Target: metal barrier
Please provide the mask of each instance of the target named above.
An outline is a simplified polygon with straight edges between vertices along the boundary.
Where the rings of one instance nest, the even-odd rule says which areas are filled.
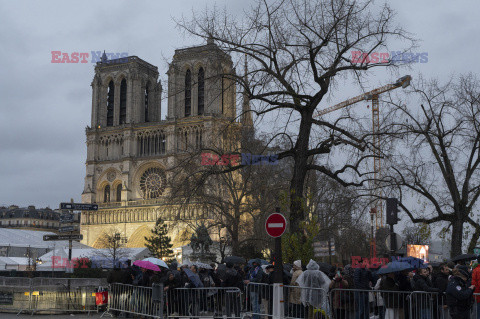
[[[413,291],[410,296],[410,318],[441,319],[446,319],[450,318],[446,304],[446,299],[444,294],[424,292],[422,291]]]
[[[14,286],[9,285],[9,286],[4,285],[0,287],[0,312],[14,312],[18,314],[25,312],[30,311],[31,307],[31,298],[30,287]]]
[[[273,317],[273,286],[268,284],[260,283],[248,283],[246,287],[245,303],[246,309],[246,314],[251,315],[252,319],[258,319],[262,316]]]
[[[65,312],[65,313],[97,311],[95,300],[95,293],[98,287],[105,282],[102,278],[89,278],[85,279],[67,278],[1,278],[0,295],[0,311],[5,312],[27,312],[32,314],[40,312],[47,313]],[[91,285],[84,285],[87,283]]]
[[[179,288],[168,290],[166,294],[167,316],[171,318],[184,317],[194,318],[207,316],[233,318],[241,318],[242,305],[241,290],[235,287],[210,287],[206,288]]]
[[[331,312],[329,300],[329,295],[327,290],[320,288],[313,288],[296,286],[284,285],[283,290],[284,310],[285,318],[324,318],[331,317]]]
[[[475,318],[475,319],[479,317],[480,315],[480,293],[473,293],[474,303],[472,307],[472,314],[471,318]],[[447,316],[446,318],[448,318]]]
[[[159,286],[160,291],[158,294],[158,300],[153,300],[154,295],[153,288],[114,283],[110,285],[109,295],[108,312],[114,315],[121,313],[127,313],[137,315],[159,318],[163,318],[164,307],[163,302],[163,286]]]
[[[336,288],[329,291],[330,308],[334,318],[354,318],[367,319],[376,315],[380,318],[394,318],[398,319],[409,318],[411,302],[410,303],[411,294],[410,292],[379,290],[340,289]],[[415,317],[410,317],[412,319]]]

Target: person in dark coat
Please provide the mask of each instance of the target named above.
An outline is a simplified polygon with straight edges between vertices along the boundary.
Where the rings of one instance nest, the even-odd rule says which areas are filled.
[[[227,313],[227,317],[231,316],[233,311],[236,317],[240,317],[240,309],[241,311],[240,302],[240,292],[243,288],[243,283],[241,274],[234,268],[234,264],[230,262],[226,262],[226,274],[225,281],[221,283],[223,287],[232,288],[225,291],[226,309]]]
[[[433,301],[437,298],[437,294],[413,293],[412,301],[414,306],[414,310],[418,317],[424,319],[431,319],[433,314],[433,309],[430,303],[433,297]],[[427,268],[417,269],[417,273],[412,279],[412,285],[413,291],[420,292],[438,293],[439,289],[434,287],[429,278],[429,272]]]
[[[252,313],[252,319],[260,319],[260,288],[261,287],[254,285],[263,281],[264,273],[260,265],[261,263],[259,259],[256,259],[252,264],[252,266],[248,273],[247,278],[249,278],[243,282],[247,285],[251,282],[253,285],[247,287],[251,303],[253,315]]]
[[[446,292],[447,304],[449,308],[450,315],[452,319],[470,319],[470,313],[473,302],[473,293],[476,286],[472,285],[468,286],[469,273],[463,269],[455,268],[453,271],[453,276],[449,280]]]
[[[358,290],[364,290],[362,291],[355,291],[355,300],[358,311],[357,310],[355,319],[369,319],[369,294],[366,290],[371,290],[371,287],[374,285],[372,273],[367,269],[363,267],[359,268],[356,268],[354,274],[354,288]]]
[[[400,290],[398,282],[396,282],[394,273],[390,273],[382,278],[380,285],[381,294],[383,299],[386,310],[385,314],[385,318],[390,318],[401,319],[405,318],[405,314],[408,313],[408,307],[406,307],[405,299],[401,292],[399,295],[399,290]]]
[[[124,275],[123,271],[119,268],[114,268],[113,271],[109,272],[108,276],[107,277],[107,281],[109,284],[116,283],[124,283]]]
[[[175,291],[175,289],[180,288],[180,280],[176,277],[172,271],[167,274],[167,278],[164,282],[164,291],[166,295],[166,297],[168,313],[170,315],[174,313],[178,313],[180,312],[179,307],[179,303],[174,301],[176,301],[180,297]]]
[[[441,318],[448,318],[448,306],[447,306],[445,293],[447,289],[448,284],[448,280],[451,273],[451,269],[449,268],[447,264],[441,264],[439,268],[439,272],[434,276],[433,286],[439,289],[440,296],[438,302],[437,308],[438,312]]]

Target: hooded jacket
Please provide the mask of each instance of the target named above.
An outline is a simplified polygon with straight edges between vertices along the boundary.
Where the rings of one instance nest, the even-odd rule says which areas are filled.
[[[470,308],[473,301],[472,294],[473,296],[473,290],[468,287],[466,281],[461,278],[457,276],[452,276],[449,281],[446,292],[447,300],[447,305],[453,312],[464,311],[468,310]]]
[[[474,269],[472,273],[472,285],[476,286],[475,287],[475,289],[474,293],[479,294],[480,292],[480,264],[478,264]],[[480,296],[476,294],[475,298],[477,303],[480,303]]]
[[[319,265],[311,259],[307,266],[307,270],[302,273],[298,278],[296,282],[298,283],[300,287],[315,288],[317,289],[302,289],[301,294],[301,300],[304,305],[310,305],[319,308],[325,309],[328,305],[328,294],[329,286],[331,281],[326,274],[319,270]]]

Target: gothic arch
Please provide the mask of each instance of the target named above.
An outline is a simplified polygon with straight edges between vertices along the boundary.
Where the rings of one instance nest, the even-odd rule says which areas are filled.
[[[99,187],[103,186],[101,184],[105,182],[112,183],[117,180],[121,177],[121,172],[117,169],[112,167],[107,169],[99,176],[98,182]],[[113,178],[110,176],[114,176]]]
[[[92,247],[98,249],[102,248],[106,248],[104,244],[104,240],[103,239],[104,234],[105,233],[101,232],[96,239],[92,245]]]
[[[108,88],[108,84],[109,86],[110,81],[113,81],[115,85],[116,81],[116,79],[113,79],[115,78],[111,75],[109,75],[103,79],[102,82],[102,86],[105,86],[103,87]]]
[[[185,74],[185,73],[189,68],[192,72],[194,69],[194,65],[191,64],[187,62],[183,64],[179,71],[180,71],[180,73],[184,78]]]
[[[121,195],[122,182],[120,179],[116,179],[112,184],[111,189],[111,201],[114,202],[118,202],[122,200],[120,199],[119,201],[118,194],[118,187],[120,187],[120,197]]]
[[[124,72],[122,72],[118,74],[115,78],[115,85],[120,86],[122,80],[125,79],[127,82],[127,88],[128,86],[128,77],[126,73]]]
[[[204,63],[202,62],[204,61],[198,61],[194,64],[193,68],[194,74],[198,74],[199,69],[202,68],[205,70],[205,68],[206,68]]]
[[[103,203],[104,201],[104,191],[105,187],[110,186],[110,184],[108,181],[104,180],[105,181],[99,181],[99,183],[97,189],[97,196],[96,201],[99,202]]]
[[[151,235],[150,228],[144,225],[143,225],[138,228],[135,231],[130,237],[127,242],[126,247],[131,248],[145,247],[145,243],[146,243],[145,239],[146,235],[147,237]]]

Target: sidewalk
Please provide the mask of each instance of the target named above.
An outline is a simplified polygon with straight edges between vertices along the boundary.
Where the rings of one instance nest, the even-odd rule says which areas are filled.
[[[35,317],[47,319],[53,318],[51,319],[89,319],[100,318],[100,317],[102,313],[91,313],[89,317],[88,314],[71,314],[73,315],[63,314],[56,315],[50,314],[36,314],[32,316],[29,314],[21,314],[17,316],[15,313],[6,313],[0,312],[0,317],[3,319],[18,319],[20,318],[25,319]],[[103,317],[105,318],[110,318],[108,315]]]

